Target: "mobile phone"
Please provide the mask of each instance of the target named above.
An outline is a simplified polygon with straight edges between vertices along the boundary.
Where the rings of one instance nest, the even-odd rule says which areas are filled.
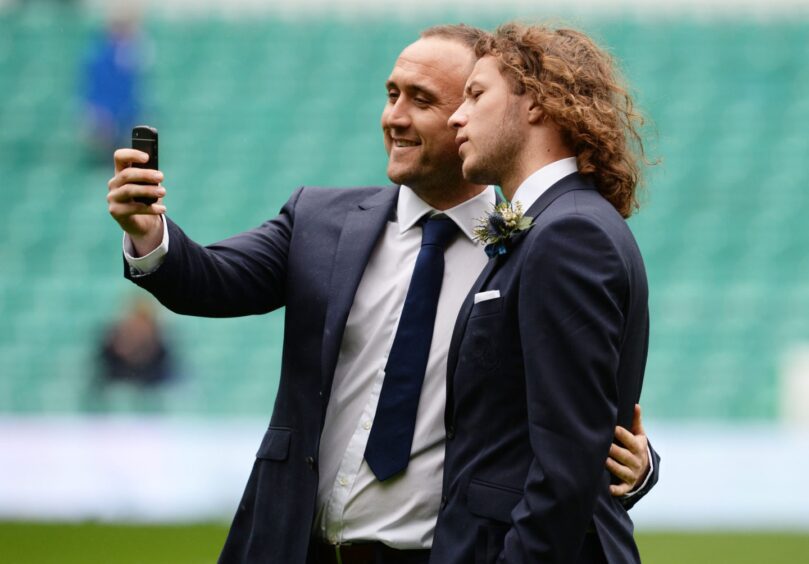
[[[149,155],[149,160],[145,163],[132,163],[131,167],[159,170],[158,157],[158,132],[156,128],[150,126],[142,125],[133,128],[132,133],[132,148],[145,152]],[[135,201],[148,205],[154,204],[157,200],[156,198],[144,197],[135,197]]]

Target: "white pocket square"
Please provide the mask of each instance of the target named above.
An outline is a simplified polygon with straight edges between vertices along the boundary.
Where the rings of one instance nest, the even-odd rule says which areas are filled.
[[[490,300],[500,298],[500,294],[499,290],[492,290],[490,291],[481,292],[475,294],[474,299],[474,305],[481,302]]]

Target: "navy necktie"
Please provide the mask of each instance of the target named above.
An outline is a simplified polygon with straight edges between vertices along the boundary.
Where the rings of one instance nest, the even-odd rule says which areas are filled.
[[[373,424],[365,450],[365,460],[379,481],[383,481],[404,470],[409,462],[418,404],[432,340],[437,304],[442,282],[444,267],[444,249],[458,230],[453,220],[443,217],[430,219],[423,224],[422,242],[408,290],[392,347],[387,362],[383,384]]]

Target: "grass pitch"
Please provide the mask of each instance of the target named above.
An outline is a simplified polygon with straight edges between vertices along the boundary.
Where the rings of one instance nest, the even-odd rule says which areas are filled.
[[[5,564],[198,564],[215,562],[227,532],[226,525],[149,526],[93,524],[42,524],[8,522],[0,524],[0,563]],[[741,533],[701,533],[670,533],[638,534],[637,538],[643,561],[648,564],[809,564],[809,534]]]

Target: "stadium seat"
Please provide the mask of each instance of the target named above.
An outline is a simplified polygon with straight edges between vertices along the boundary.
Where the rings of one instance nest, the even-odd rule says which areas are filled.
[[[722,23],[679,21],[634,22],[628,20],[593,24],[593,32],[620,60],[641,108],[650,118],[650,158],[662,161],[649,171],[642,209],[629,221],[644,253],[649,276],[652,335],[643,404],[655,417],[689,419],[775,419],[778,360],[791,344],[809,339],[809,236],[804,221],[809,212],[809,140],[803,126],[809,122],[809,26],[804,23]],[[143,121],[158,126],[171,216],[200,242],[213,242],[273,216],[297,185],[348,185],[387,183],[378,117],[384,103],[384,82],[397,53],[427,22],[281,21],[267,18],[250,21],[147,20],[143,26],[154,55],[145,77]],[[0,168],[6,212],[0,230],[0,412],[76,412],[87,408],[82,395],[94,371],[93,360],[100,330],[135,290],[121,277],[120,232],[108,218],[103,197],[111,169],[85,164],[83,157],[79,70],[89,40],[98,27],[51,3],[36,3],[0,15],[0,116]],[[183,364],[182,379],[161,393],[162,410],[194,414],[267,414],[271,411],[280,360],[283,314],[236,320],[201,320],[162,315]],[[133,390],[120,389],[109,406],[112,411],[149,410]]]

